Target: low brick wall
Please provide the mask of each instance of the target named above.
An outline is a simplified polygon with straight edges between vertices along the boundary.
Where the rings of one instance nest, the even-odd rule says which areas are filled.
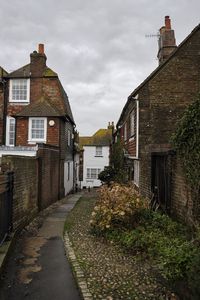
[[[37,158],[28,157],[20,156],[15,156],[2,156],[2,170],[12,170],[14,173],[14,177],[13,200],[13,229],[15,230],[22,226],[29,221],[37,214],[38,210],[38,173]]]

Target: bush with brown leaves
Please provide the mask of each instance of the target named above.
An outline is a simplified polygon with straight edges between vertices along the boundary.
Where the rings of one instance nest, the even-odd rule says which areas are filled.
[[[137,222],[137,218],[138,212],[144,209],[148,208],[148,201],[140,196],[133,186],[127,186],[118,184],[114,184],[109,187],[105,185],[101,187],[100,192],[100,196],[92,213],[92,217],[90,221],[90,224],[94,232],[99,233],[118,227],[134,227]]]

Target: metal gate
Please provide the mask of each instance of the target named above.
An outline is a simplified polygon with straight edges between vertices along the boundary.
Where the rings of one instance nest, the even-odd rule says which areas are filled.
[[[0,246],[12,230],[12,214],[13,208],[12,210],[13,198],[13,172],[9,172],[5,173],[0,173]]]
[[[171,207],[170,198],[170,174],[171,174],[170,170],[169,155],[166,153],[155,153],[157,154],[152,154],[152,190],[154,197],[153,202],[160,208],[167,213],[170,213],[170,205]]]

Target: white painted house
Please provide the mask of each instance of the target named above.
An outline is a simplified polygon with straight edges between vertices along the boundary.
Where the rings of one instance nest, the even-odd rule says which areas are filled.
[[[104,170],[104,167],[109,165],[110,146],[114,124],[109,124],[107,129],[99,129],[93,136],[89,137],[80,137],[79,141],[81,150],[80,159],[80,172],[81,188],[97,187],[101,185],[101,181],[98,178],[99,173]]]

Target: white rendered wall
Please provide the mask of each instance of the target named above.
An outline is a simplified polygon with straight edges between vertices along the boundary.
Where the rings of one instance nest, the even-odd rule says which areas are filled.
[[[96,155],[96,147],[94,146],[83,146],[84,151],[83,154],[83,180],[81,183],[81,187],[97,187],[101,185],[101,181],[97,179],[88,179],[87,176],[87,168],[92,168],[104,170],[104,167],[109,165],[109,147],[107,146],[103,146],[102,149],[102,157],[98,157],[94,155]]]
[[[64,181],[65,195],[66,195],[73,190],[73,183],[74,179],[73,168],[73,161],[65,161],[64,166]],[[68,178],[68,162],[69,164],[69,181]]]

